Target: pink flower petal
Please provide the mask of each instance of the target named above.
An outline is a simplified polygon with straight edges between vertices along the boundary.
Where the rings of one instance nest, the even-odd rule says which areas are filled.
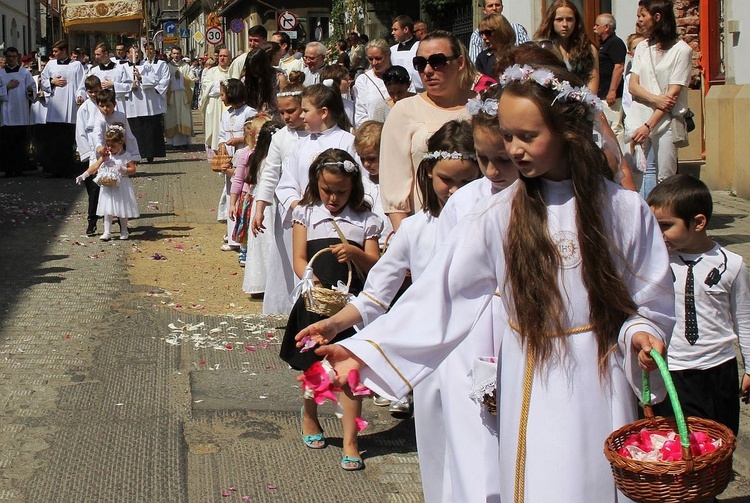
[[[311,337],[309,336],[305,336],[300,342],[304,343],[302,348],[300,348],[300,353],[304,353],[309,351],[314,348],[317,344],[317,342],[313,341]]]
[[[363,419],[359,417],[355,417],[355,421],[357,429],[357,433],[362,431],[368,426],[368,422]]]

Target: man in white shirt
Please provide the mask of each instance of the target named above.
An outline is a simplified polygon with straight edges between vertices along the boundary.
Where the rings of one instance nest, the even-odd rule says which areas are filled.
[[[90,69],[88,74],[98,76],[102,85],[102,89],[114,89],[116,96],[116,109],[121,112],[126,113],[126,105],[132,86],[133,82],[126,69],[128,65],[110,60],[109,49],[105,43],[99,43],[94,50],[94,64]]]
[[[322,43],[314,41],[307,44],[304,54],[303,59],[305,66],[303,70],[305,77],[304,86],[308,86],[320,83],[320,72],[326,65],[327,48]]]
[[[487,48],[487,47],[480,35],[477,28],[472,34],[468,49],[469,59],[475,63],[478,54]],[[483,14],[488,15],[493,13],[502,14],[503,10],[503,0],[484,0]],[[516,38],[515,45],[518,46],[530,40],[530,38],[524,27],[517,23],[510,23],[516,34]]]
[[[267,40],[267,31],[265,27],[261,25],[258,25],[248,28],[248,49],[233,60],[229,69],[229,78],[234,78],[241,79],[247,57],[247,54]]]
[[[215,151],[218,149],[221,120],[222,113],[225,108],[221,100],[220,93],[220,83],[227,80],[230,67],[231,56],[229,49],[222,47],[218,53],[218,64],[210,69],[204,71],[202,79],[200,102],[200,109],[204,116],[205,145],[207,149],[209,148]]]
[[[404,14],[395,18],[392,25],[391,32],[397,43],[391,47],[391,62],[393,66],[398,65],[404,67],[409,73],[413,85],[417,92],[422,92],[424,89],[419,73],[415,69],[413,63],[413,59],[417,54],[419,42],[413,35],[414,25],[412,19]]]
[[[40,138],[41,160],[46,174],[54,177],[77,175],[78,164],[74,155],[76,114],[78,105],[82,104],[86,96],[84,85],[85,73],[81,64],[77,61],[72,61],[68,55],[68,43],[62,39],[52,46],[52,58],[41,73],[41,89],[50,96],[47,101],[47,118],[43,134]]]
[[[272,34],[272,40],[280,45],[282,49],[282,55],[278,66],[285,72],[287,76],[293,71],[303,71],[304,65],[302,60],[295,58],[293,53],[290,36],[286,33],[280,32],[276,32]]]
[[[30,72],[19,64],[20,55],[16,47],[8,47],[5,51],[6,64],[0,70],[0,86],[5,88],[6,98],[0,107],[1,112],[0,121],[0,149],[4,158],[5,169],[3,168],[6,177],[19,176],[29,163],[28,154],[28,127],[30,123],[30,102],[35,99],[36,91],[36,86]]]

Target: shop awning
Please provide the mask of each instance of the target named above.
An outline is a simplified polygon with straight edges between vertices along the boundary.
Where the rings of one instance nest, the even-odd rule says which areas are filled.
[[[121,33],[138,33],[141,29],[144,13],[142,0],[102,0],[85,2],[67,3],[62,6],[63,26],[66,32],[98,32]]]

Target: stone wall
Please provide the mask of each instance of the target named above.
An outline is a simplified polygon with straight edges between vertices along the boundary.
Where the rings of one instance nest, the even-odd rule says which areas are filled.
[[[677,23],[678,33],[681,37],[694,51],[692,77],[690,87],[694,89],[700,88],[700,67],[699,63],[701,54],[700,49],[700,35],[699,0],[674,0],[674,9]]]

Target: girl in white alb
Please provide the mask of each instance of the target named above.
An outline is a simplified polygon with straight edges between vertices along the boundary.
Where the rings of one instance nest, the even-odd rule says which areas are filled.
[[[263,302],[263,314],[287,314],[293,306],[288,294],[294,287],[295,280],[291,255],[291,229],[285,229],[282,224],[283,220],[279,213],[280,208],[275,193],[284,166],[294,150],[300,138],[307,135],[302,115],[301,97],[303,88],[302,84],[289,84],[276,96],[279,112],[286,126],[274,134],[265,159],[261,167],[255,193],[255,209],[251,226],[254,237],[268,233],[267,239],[271,243]]]
[[[125,130],[123,126],[118,124],[113,124],[107,131],[105,137],[106,149],[102,156],[82,174],[75,179],[79,185],[88,177],[96,173],[94,181],[101,186],[97,208],[97,215],[104,217],[104,232],[99,239],[106,242],[111,238],[111,225],[114,217],[118,217],[120,225],[120,239],[125,240],[129,239],[128,219],[139,217],[137,202],[129,176],[136,173],[136,164],[132,155],[125,150]]]
[[[292,213],[307,188],[309,177],[309,167],[317,156],[323,151],[329,148],[336,148],[346,151],[359,162],[354,147],[354,136],[347,131],[352,127],[346,116],[341,96],[339,90],[322,84],[316,84],[305,88],[302,94],[302,116],[309,134],[300,140],[285,167],[275,193],[280,205],[284,228],[290,228],[292,224]]]
[[[672,282],[666,248],[657,223],[640,196],[605,179],[613,176],[592,137],[593,121],[598,111],[598,99],[572,74],[565,70],[512,66],[498,78],[503,90],[498,106],[498,116],[506,148],[522,177],[457,225],[448,241],[437,251],[426,272],[406,292],[391,311],[343,342],[318,348],[316,354],[327,357],[338,376],[347,377],[349,370],[359,369],[365,385],[379,393],[400,397],[430,374],[469,335],[498,290],[508,320],[485,337],[499,337],[497,389],[499,467],[497,473],[501,501],[578,503],[583,502],[611,503],[629,501],[616,489],[610,467],[601,449],[609,433],[637,418],[636,401],[641,392],[642,372],[657,369],[649,354],[652,348],[664,354],[674,321]],[[654,403],[664,398],[663,382],[652,372],[651,380]],[[453,499],[462,502],[465,495],[453,492]]]
[[[442,208],[455,191],[481,175],[475,156],[471,125],[467,121],[454,121],[446,122],[427,142],[428,152],[417,170],[419,188],[424,197],[422,210],[404,220],[381,258],[370,271],[363,290],[352,303],[331,318],[316,323],[301,331],[300,337],[310,334],[322,334],[320,342],[329,343],[335,335],[360,322],[366,326],[385,313],[401,287],[408,272],[415,281],[429,268],[429,262],[437,245],[435,237]],[[488,501],[487,494],[498,493],[487,488],[484,480],[480,481],[476,475],[487,471],[484,462],[489,457],[490,466],[496,469],[496,430],[491,423],[489,429],[482,423],[492,417],[470,398],[471,386],[467,375],[472,368],[469,362],[462,371],[445,376],[439,371],[427,378],[414,389],[414,414],[420,467],[425,501],[438,502],[455,501],[453,494],[456,487],[472,488],[471,492],[462,494],[461,501]],[[464,450],[470,451],[470,455],[461,459],[447,459],[466,436],[448,435],[451,413],[464,413],[463,426],[473,434],[468,439],[480,438],[479,442],[464,442]],[[463,481],[455,480],[452,473],[461,470],[474,474]],[[460,367],[448,361],[457,359],[458,355],[453,355],[440,366],[449,366],[453,370]],[[467,467],[453,467],[456,461],[472,461]],[[495,348],[491,346],[485,353],[491,356],[495,354]],[[412,337],[409,332],[399,331],[402,338]],[[481,442],[483,434],[489,437]]]

